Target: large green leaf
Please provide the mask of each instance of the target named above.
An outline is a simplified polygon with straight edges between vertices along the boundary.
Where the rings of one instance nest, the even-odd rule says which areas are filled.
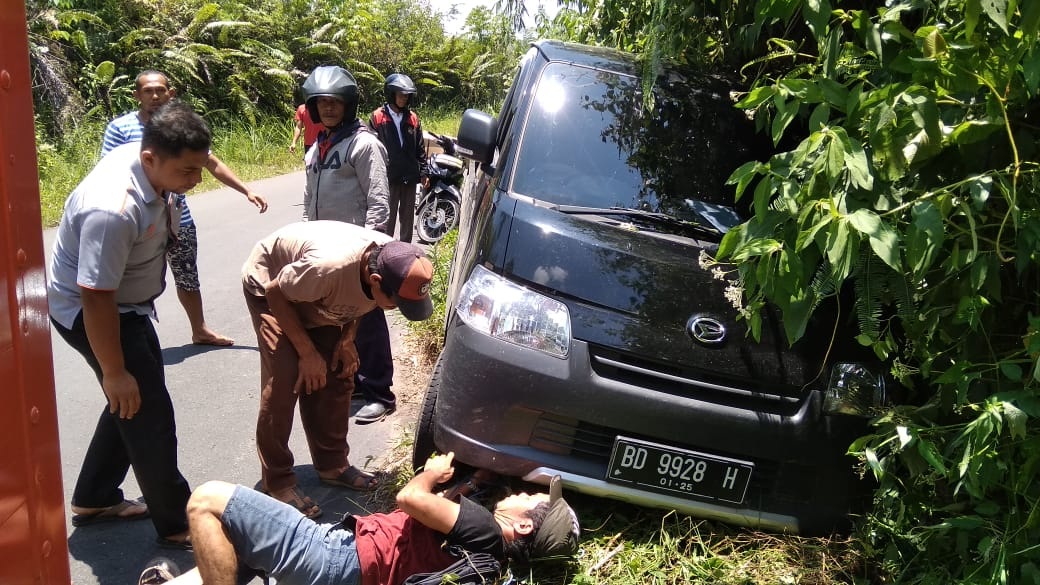
[[[844,149],[844,163],[849,172],[850,179],[855,187],[866,190],[871,190],[875,186],[865,150],[860,142],[851,139],[845,129],[835,127],[835,132],[842,142]]]
[[[824,168],[828,185],[833,189],[842,175],[845,167],[844,163],[846,154],[843,146],[840,140],[832,134],[830,139],[827,143],[826,155],[825,159],[826,165]]]
[[[848,216],[848,223],[859,232],[867,236],[871,247],[876,255],[897,272],[901,270],[899,259],[899,238],[897,232],[886,223],[873,211],[865,209],[859,209]]]
[[[825,40],[827,32],[827,25],[831,15],[831,5],[829,0],[805,0],[804,5],[804,12],[806,20],[813,34],[816,38],[818,42],[822,44]]]
[[[772,98],[777,93],[777,88],[773,85],[758,86],[752,90],[743,98],[734,105],[737,107],[751,109]]]
[[[731,173],[726,182],[728,184],[736,184],[735,193],[735,199],[739,201],[749,183],[757,176],[757,171],[761,164],[757,161],[750,161],[743,164]]]
[[[807,206],[804,211],[803,215],[813,220],[811,224],[807,227],[803,227],[799,232],[797,237],[795,251],[800,252],[816,241],[817,234],[833,220],[834,216],[828,212],[818,213],[815,207]],[[806,221],[800,221],[799,225],[805,226]]]
[[[1032,0],[1025,0],[1021,7],[1021,18],[1019,24],[1020,29],[1025,38],[1035,38],[1040,28],[1040,3]]]
[[[998,25],[1005,34],[1008,34],[1008,0],[981,0],[982,9],[985,13],[994,23]]]
[[[928,34],[923,45],[923,53],[926,59],[936,59],[945,55],[947,47],[945,40],[942,35],[939,28],[936,27]]]
[[[993,133],[998,132],[1003,130],[1003,124],[994,120],[967,120],[958,124],[949,135],[949,142],[959,145],[966,145],[982,141],[990,137]]]
[[[850,272],[853,260],[849,223],[845,217],[840,220],[830,223],[826,233],[825,252],[830,264],[832,276],[839,282],[844,280]]]
[[[94,74],[100,83],[107,86],[113,79],[115,75],[115,64],[111,61],[104,61],[95,66]]]
[[[907,240],[906,244],[907,262],[915,275],[923,275],[933,264],[936,260],[943,244],[944,239],[943,218],[938,208],[930,201],[917,202],[912,208],[912,220],[907,230]]]
[[[972,38],[983,10],[981,0],[965,0],[965,10],[964,14],[965,22],[965,34],[968,39]]]
[[[782,249],[781,243],[776,240],[770,239],[757,239],[749,242],[737,248],[732,258],[733,262],[742,262],[750,259],[754,257],[767,256]]]
[[[783,135],[785,130],[794,118],[798,110],[798,102],[789,102],[779,93],[774,96],[773,101],[776,112],[773,122],[771,132],[774,145],[779,143]]]
[[[1022,61],[1022,75],[1030,95],[1036,96],[1040,87],[1040,48],[1035,46],[1029,51],[1028,51]],[[1040,17],[1040,2],[1035,2],[1031,4],[1039,7],[1035,10]]]

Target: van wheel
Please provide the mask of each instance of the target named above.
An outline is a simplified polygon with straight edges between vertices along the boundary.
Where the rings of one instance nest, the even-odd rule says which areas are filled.
[[[433,438],[435,408],[441,382],[441,358],[438,358],[420,409],[413,440],[413,454],[412,461],[414,470],[418,471],[437,450]]]

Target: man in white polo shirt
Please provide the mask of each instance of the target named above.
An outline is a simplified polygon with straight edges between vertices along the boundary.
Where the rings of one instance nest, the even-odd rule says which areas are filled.
[[[190,488],[178,468],[173,406],[165,384],[161,348],[150,319],[154,314],[153,300],[165,290],[166,247],[175,239],[179,218],[171,214],[172,198],[197,186],[208,159],[211,137],[207,124],[185,104],[173,101],[158,110],[145,125],[142,142],[121,146],[102,159],[69,196],[58,231],[51,262],[48,290],[51,320],[59,334],[85,358],[99,379],[108,403],[101,414],[86,453],[72,498],[73,525],[82,526],[103,521],[136,519],[150,515],[162,546],[190,550],[186,509]],[[125,499],[120,486],[132,466],[148,505]]]

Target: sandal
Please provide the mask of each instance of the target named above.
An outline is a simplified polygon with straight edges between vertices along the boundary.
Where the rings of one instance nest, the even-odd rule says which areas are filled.
[[[366,472],[354,466],[349,466],[346,470],[334,477],[324,477],[319,475],[320,482],[330,485],[349,488],[356,491],[367,492],[375,490],[379,485],[379,479],[377,475]]]
[[[73,512],[71,522],[74,527],[81,527],[99,523],[118,521],[129,521],[149,518],[149,512],[147,507],[144,503],[139,501],[124,500],[117,504],[103,508],[93,509],[89,512],[77,513]],[[135,513],[126,513],[133,508],[141,509]],[[80,508],[86,510],[90,508]]]
[[[158,557],[149,561],[149,566],[144,569],[139,577],[138,585],[160,585],[172,580],[181,574],[179,568],[173,561],[164,557]]]
[[[313,520],[322,516],[323,512],[319,506],[309,497],[301,493],[296,486],[286,493],[291,494],[291,498],[287,500],[283,500],[275,496],[271,493],[261,491],[269,496],[293,507],[298,511],[309,519]]]

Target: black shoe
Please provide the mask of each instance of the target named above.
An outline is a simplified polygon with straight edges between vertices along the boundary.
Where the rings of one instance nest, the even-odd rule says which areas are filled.
[[[149,562],[149,566],[144,569],[139,577],[138,585],[161,585],[171,580],[180,575],[180,568],[171,560],[164,557],[156,557]]]
[[[371,402],[359,410],[355,416],[355,422],[359,424],[366,424],[379,421],[393,413],[397,408],[393,406],[389,407],[380,402]]]

